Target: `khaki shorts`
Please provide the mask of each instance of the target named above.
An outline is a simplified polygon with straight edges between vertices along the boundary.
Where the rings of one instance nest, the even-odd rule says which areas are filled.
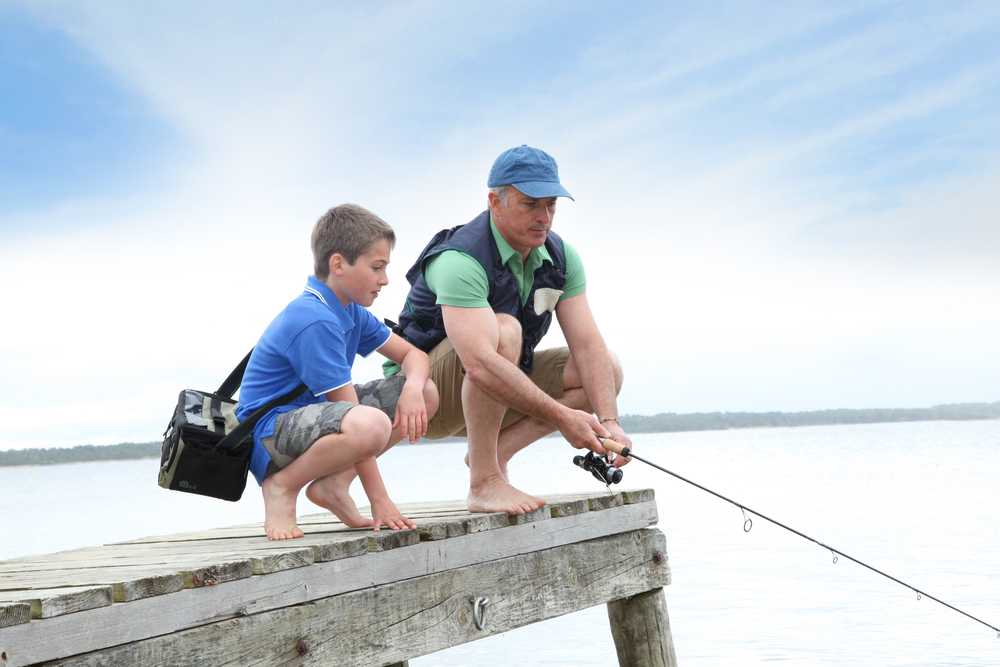
[[[429,423],[426,439],[438,439],[448,437],[467,437],[462,401],[462,386],[465,376],[465,370],[450,341],[445,339],[429,352],[431,369],[430,378],[437,387],[440,399],[438,411]],[[528,378],[545,393],[556,399],[563,397],[563,371],[569,357],[569,349],[565,347],[535,350],[533,368]],[[501,430],[506,429],[524,417],[523,413],[508,408],[501,423]]]

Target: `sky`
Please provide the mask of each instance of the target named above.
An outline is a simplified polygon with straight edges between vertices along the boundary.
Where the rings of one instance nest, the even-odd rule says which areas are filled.
[[[215,389],[311,273],[310,230],[321,213],[342,202],[361,204],[393,225],[399,238],[375,315],[396,319],[406,293],[405,273],[434,231],[469,221],[486,207],[486,176],[497,154],[526,143],[551,153],[574,200],[560,200],[554,228],[581,252],[588,277],[587,295],[605,339],[625,366],[621,414],[913,407],[1000,400],[1000,4],[993,2],[509,2],[500,6],[449,0],[413,2],[128,2],[0,1],[0,449],[159,440],[182,388]],[[356,382],[379,375],[375,357],[355,364]],[[542,346],[564,342],[554,330]]]

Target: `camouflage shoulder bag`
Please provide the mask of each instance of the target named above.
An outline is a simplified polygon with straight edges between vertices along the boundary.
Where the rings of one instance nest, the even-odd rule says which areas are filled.
[[[173,416],[164,434],[158,483],[163,488],[197,494],[237,502],[242,495],[254,446],[252,432],[258,420],[276,407],[287,404],[307,390],[304,384],[264,405],[241,423],[235,416],[237,401],[231,397],[239,387],[251,355],[251,350],[215,393],[189,389],[181,390]]]

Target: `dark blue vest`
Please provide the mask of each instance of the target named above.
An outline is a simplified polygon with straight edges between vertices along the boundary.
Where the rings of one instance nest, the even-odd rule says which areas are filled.
[[[440,231],[430,241],[406,275],[411,287],[396,332],[421,350],[428,352],[446,337],[440,306],[435,303],[436,297],[425,282],[424,270],[429,259],[446,250],[455,249],[463,251],[473,257],[484,267],[489,283],[488,302],[494,312],[508,314],[518,319],[523,331],[522,354],[518,366],[527,374],[533,369],[533,355],[535,348],[550,326],[552,318],[552,311],[535,312],[535,291],[540,288],[562,290],[566,280],[566,265],[562,239],[550,231],[544,244],[553,261],[545,260],[534,272],[533,284],[526,303],[522,308],[517,279],[502,261],[491,228],[488,209],[467,224]]]

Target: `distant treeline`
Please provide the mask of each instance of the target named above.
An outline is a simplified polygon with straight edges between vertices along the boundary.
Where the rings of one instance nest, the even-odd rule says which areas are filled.
[[[1000,418],[1000,402],[942,405],[920,409],[846,409],[800,412],[769,412],[765,413],[725,412],[681,414],[663,413],[651,416],[635,415],[623,415],[620,419],[623,428],[630,433],[676,432],[681,431],[722,430],[735,428],[780,427],[941,420],[972,420]],[[161,442],[129,443],[104,446],[84,445],[68,448],[29,449],[0,451],[0,466],[43,465],[80,462],[156,458],[160,456]]]
[[[623,415],[620,420],[623,429],[630,433],[643,433],[731,429],[735,428],[778,427],[941,420],[972,420],[1000,418],[1000,402],[990,403],[971,403],[944,405],[918,409],[844,409],[798,412],[768,412],[764,413],[732,412],[695,413],[687,414],[663,413],[651,416],[633,415]]]
[[[151,442],[149,443],[125,443],[105,446],[83,445],[67,448],[41,448],[0,451],[0,466],[45,465],[82,462],[155,458],[160,456],[161,443]]]

